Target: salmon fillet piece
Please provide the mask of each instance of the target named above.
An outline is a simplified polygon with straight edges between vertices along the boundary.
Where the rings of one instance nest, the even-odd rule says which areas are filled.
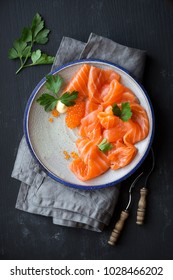
[[[135,103],[139,103],[139,101],[135,94],[130,90],[127,88],[125,88],[125,92],[123,92],[122,96],[120,98],[117,102],[118,103],[126,102]]]
[[[102,104],[104,107],[105,108],[109,106],[109,105],[113,105],[115,103],[119,103],[120,99],[121,101],[122,95],[125,91],[125,88],[121,83],[114,79],[114,80],[111,81],[110,85],[109,90],[106,95],[105,95],[103,99]]]
[[[120,81],[120,75],[114,71],[113,70],[109,70],[98,68],[93,66],[92,65],[89,73],[88,88],[88,95],[90,100],[95,102],[97,103],[101,103],[103,100],[103,98],[107,93],[109,89],[111,81],[116,80]]]
[[[107,93],[103,98],[103,100],[102,104],[104,107],[105,108],[109,106],[109,105],[113,105],[115,103],[120,104],[118,103],[126,102],[135,103],[139,103],[139,101],[137,97],[135,95],[131,90],[124,86],[119,82],[116,80],[112,80],[110,84],[110,85],[109,89]]]
[[[85,102],[86,106],[85,104],[85,116],[94,111],[98,109],[100,105],[100,104],[90,100],[89,99],[88,97]]]
[[[118,117],[114,115],[112,110],[112,106],[108,106],[104,112],[99,112],[98,114],[98,118],[102,127],[104,128],[103,133],[103,138],[106,138],[108,142],[115,142],[123,137],[127,131],[127,129],[124,125],[124,122]]]
[[[126,133],[123,138],[125,144],[126,143],[134,144],[146,138],[149,132],[149,120],[147,114],[145,110],[141,105],[137,104],[131,104],[132,117],[131,118],[129,121],[124,123],[124,124],[127,129],[127,133]]]
[[[122,138],[125,134],[127,130],[126,129],[123,125],[122,127],[122,125],[120,122],[116,125],[117,126],[109,129],[105,129],[103,132],[103,138],[106,138],[108,142],[115,142],[120,139],[122,139]]]
[[[133,145],[127,144],[129,145],[124,144],[122,140],[120,140],[116,142],[113,149],[108,152],[108,159],[110,162],[110,168],[114,170],[116,170],[123,167],[127,165],[133,160],[137,153],[137,150],[135,146]]]
[[[101,152],[95,142],[90,140],[86,138],[82,139],[78,139],[77,141],[77,145],[80,156],[80,157],[72,161],[69,166],[71,171],[74,173],[79,180],[84,181],[94,178],[98,176],[99,176],[105,172],[110,168],[109,161],[104,153]]]
[[[116,125],[120,123],[123,127],[124,123],[120,118],[115,115],[114,114],[112,108],[112,106],[108,106],[105,110],[98,113],[97,118],[98,118],[100,122],[103,127],[103,128],[107,129],[111,128],[116,127]]]
[[[102,110],[102,106],[99,106],[97,110],[95,110],[87,115],[83,118],[82,118],[80,127],[79,128],[78,134],[82,137],[87,137],[90,139],[95,139],[95,141],[99,142],[102,138],[102,127],[97,116],[99,112],[103,111]]]
[[[116,118],[118,117],[114,115],[112,110],[112,106],[108,106],[105,111],[101,112],[99,112],[97,116],[103,128],[107,129],[115,127],[119,118]]]
[[[78,97],[79,98],[84,98],[88,96],[88,82],[89,74],[91,66],[87,64],[84,64],[77,72],[71,80],[67,86],[64,90],[64,92],[69,91],[67,92],[77,91],[79,92]]]

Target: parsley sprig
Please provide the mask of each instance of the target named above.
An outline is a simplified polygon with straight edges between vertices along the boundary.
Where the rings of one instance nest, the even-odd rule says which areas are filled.
[[[58,94],[63,82],[63,80],[58,74],[57,76],[51,75],[47,75],[46,78],[46,85],[45,83],[46,88],[54,95],[52,95],[49,93],[43,93],[36,101],[42,106],[44,106],[45,111],[52,111],[55,107],[58,101],[60,101],[68,107],[68,106],[72,106],[75,104],[75,100],[76,100],[78,96],[78,92],[77,91],[69,92],[65,92],[62,96],[58,96]]]
[[[49,29],[44,28],[44,20],[42,20],[41,16],[37,13],[33,18],[31,26],[23,28],[22,33],[20,38],[14,41],[13,46],[11,49],[9,49],[8,55],[9,59],[19,59],[20,61],[20,66],[16,73],[17,74],[24,68],[36,65],[45,64],[52,64],[54,60],[54,57],[42,52],[40,49],[33,51],[33,47],[35,43],[38,44],[46,44],[48,41],[48,35],[50,31]],[[30,63],[27,62],[30,60]]]
[[[105,153],[106,152],[112,149],[113,147],[113,146],[110,142],[109,143],[105,137],[98,146],[98,147],[101,151]]]
[[[112,107],[113,114],[117,116],[122,120],[125,122],[127,121],[131,118],[132,114],[131,107],[130,109],[130,104],[129,102],[125,102],[121,104],[121,110],[115,102],[114,105]]]

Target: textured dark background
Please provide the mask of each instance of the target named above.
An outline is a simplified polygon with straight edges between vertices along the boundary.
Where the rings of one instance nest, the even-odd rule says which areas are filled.
[[[7,259],[173,259],[173,244],[172,240],[173,228],[173,155],[172,151],[173,135],[172,114],[173,102],[173,1],[167,0],[89,0],[2,0],[0,4],[0,35],[1,39],[0,50],[0,173],[0,259]],[[51,29],[50,42],[42,48],[49,54],[55,55],[63,35],[69,36],[85,42],[91,32],[108,37],[119,43],[133,47],[147,50],[147,60],[143,84],[151,97],[156,117],[156,128],[155,139],[153,144],[156,157],[156,168],[148,183],[150,192],[148,199],[147,213],[145,226],[139,227],[135,224],[137,203],[139,195],[139,185],[134,191],[131,212],[125,228],[116,248],[108,246],[107,242],[112,228],[120,212],[126,206],[128,186],[132,182],[132,177],[123,183],[120,198],[110,225],[101,234],[84,230],[63,227],[53,225],[51,219],[22,212],[15,209],[15,205],[20,183],[10,177],[18,147],[19,142],[23,134],[22,124],[25,105],[30,94],[42,77],[49,72],[51,66],[39,66],[34,68],[26,69],[16,76],[15,71],[18,65],[17,61],[8,60],[7,55],[8,50],[12,45],[14,39],[18,38],[23,27],[29,25],[36,12],[40,13],[46,21],[46,26]]]

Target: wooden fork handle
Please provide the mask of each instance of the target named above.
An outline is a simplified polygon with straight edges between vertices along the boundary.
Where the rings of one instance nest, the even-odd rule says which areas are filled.
[[[138,205],[137,213],[137,217],[136,224],[141,225],[143,225],[145,216],[146,204],[146,197],[148,192],[147,188],[143,187],[140,191],[140,199]]]
[[[116,223],[114,228],[112,232],[109,240],[108,243],[109,244],[113,246],[117,241],[122,230],[124,226],[125,221],[128,217],[129,215],[128,211],[122,211],[119,219],[117,223]]]

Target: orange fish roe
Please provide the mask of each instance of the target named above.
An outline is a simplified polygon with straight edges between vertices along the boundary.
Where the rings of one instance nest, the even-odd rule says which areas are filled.
[[[58,117],[59,116],[59,112],[55,109],[54,110],[53,109],[51,113],[54,117]]]
[[[77,153],[76,152],[72,152],[70,153],[72,158],[75,159],[77,159],[79,157]]]
[[[63,151],[64,156],[65,154],[65,158],[66,160],[70,159],[70,156],[67,151]]]
[[[53,123],[51,122],[53,122],[53,118],[49,118],[49,122]]]
[[[66,124],[70,129],[75,128],[80,125],[80,122],[83,117],[84,117],[85,113],[85,101],[77,100],[75,105],[68,107],[66,115],[66,120],[65,118]]]

